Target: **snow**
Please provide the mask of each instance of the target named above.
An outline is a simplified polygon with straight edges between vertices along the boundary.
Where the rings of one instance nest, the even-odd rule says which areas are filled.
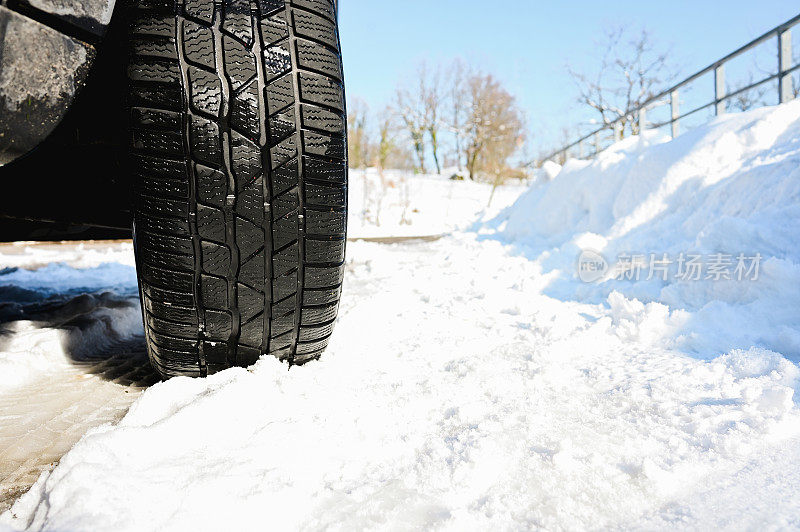
[[[491,184],[471,181],[451,181],[449,177],[458,173],[457,169],[444,169],[441,175],[410,175],[402,171],[386,170],[382,176],[375,168],[363,170],[351,170],[349,184],[349,201],[348,234],[350,238],[370,238],[424,236],[436,236],[467,228],[479,220],[490,219],[502,209],[513,203],[524,189],[524,185],[515,181],[498,188],[492,198]]]
[[[515,205],[493,221],[491,236],[513,244],[520,252],[537,261],[552,279],[544,292],[558,298],[572,298],[619,307],[614,291],[645,302],[691,312],[671,314],[676,331],[665,339],[684,351],[704,356],[756,345],[800,360],[800,315],[795,311],[800,295],[800,251],[795,242],[800,230],[800,103],[791,104],[723,117],[670,141],[654,134],[624,139],[591,163],[571,161],[552,183],[529,189]],[[577,283],[575,261],[582,249],[595,250],[610,261],[622,254],[667,255],[674,260],[682,254],[696,253],[707,257],[718,253],[761,257],[759,278],[756,282],[713,281],[682,281],[658,278],[637,282],[609,279],[599,283]]]
[[[0,519],[7,527],[37,530],[244,529],[450,529],[774,529],[799,527],[800,415],[796,399],[799,387],[798,253],[791,243],[799,228],[800,102],[722,118],[671,141],[651,134],[622,141],[593,162],[569,162],[550,180],[537,180],[514,204],[498,212],[520,188],[503,188],[496,207],[485,209],[489,188],[427,177],[420,180],[420,215],[413,225],[416,234],[452,233],[436,241],[389,244],[349,242],[346,284],[337,330],[323,360],[293,370],[267,357],[248,369],[232,369],[203,380],[175,379],[148,388],[119,423],[93,428]],[[578,277],[577,260],[585,248],[611,260],[623,253],[761,253],[759,280],[614,280],[613,269],[589,284]],[[453,216],[433,224],[436,199],[449,191],[466,197],[452,202]],[[99,264],[88,264],[72,272],[68,286],[90,289]],[[364,234],[392,235],[394,214],[379,228],[363,223]],[[56,289],[61,272],[54,268],[52,285],[37,280],[39,289]],[[351,191],[351,207],[358,204],[357,173]],[[33,279],[18,277],[19,286],[35,285]]]
[[[0,392],[18,387],[47,373],[58,372],[71,365],[76,357],[84,357],[107,348],[111,343],[143,334],[136,278],[130,242],[88,250],[85,245],[65,246],[41,245],[5,245],[0,248],[0,321],[5,339],[0,350]]]
[[[533,177],[535,182],[538,183],[550,181],[556,178],[562,170],[562,166],[550,160],[547,160],[542,163],[541,167],[533,170]]]

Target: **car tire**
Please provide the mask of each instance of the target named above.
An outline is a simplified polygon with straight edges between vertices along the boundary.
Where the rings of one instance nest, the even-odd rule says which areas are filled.
[[[337,314],[344,271],[347,200],[346,131],[345,101],[335,0],[137,0],[131,8],[128,106],[130,110],[130,167],[134,175],[134,242],[148,353],[153,366],[163,376],[205,376],[233,366],[249,366],[266,353],[296,366],[319,357],[328,344]]]

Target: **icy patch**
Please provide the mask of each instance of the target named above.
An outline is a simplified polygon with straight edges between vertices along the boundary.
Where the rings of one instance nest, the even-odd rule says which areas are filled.
[[[116,343],[143,334],[135,268],[126,264],[131,254],[130,243],[108,244],[101,247],[70,244],[60,245],[32,246],[0,245],[0,319],[0,390],[10,389],[24,384],[32,379],[102,353]],[[114,256],[119,262],[100,262]],[[53,259],[64,262],[46,262]]]

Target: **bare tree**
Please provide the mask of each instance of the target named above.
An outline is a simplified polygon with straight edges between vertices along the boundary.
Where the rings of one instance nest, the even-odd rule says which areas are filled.
[[[507,167],[509,158],[514,154],[524,140],[524,118],[513,96],[492,75],[474,74],[468,78],[466,85],[469,102],[469,113],[466,119],[465,136],[465,165],[471,179],[475,179],[480,174],[496,176],[502,173]]]
[[[448,69],[438,68],[432,70],[424,63],[419,66],[415,83],[397,88],[394,106],[397,119],[409,141],[415,161],[415,171],[424,172],[429,151],[437,172],[441,173],[443,161],[451,164],[454,160],[460,168],[466,168],[471,179],[492,178],[508,171],[508,161],[524,140],[524,118],[515,100],[495,77],[475,72],[460,60],[455,60]],[[387,147],[382,133],[378,146]],[[401,150],[392,150],[399,154]]]
[[[377,226],[380,226],[380,219],[383,202],[388,186],[384,170],[388,167],[397,151],[397,144],[396,139],[397,131],[397,127],[395,123],[395,114],[391,108],[387,106],[380,115],[378,121],[378,140],[375,152],[375,163],[377,168],[381,186],[376,199],[376,207],[375,222]]]
[[[461,59],[455,59],[449,69],[446,82],[449,87],[447,98],[447,112],[446,127],[453,137],[453,148],[454,158],[459,170],[463,170],[463,165],[466,160],[466,155],[464,151],[464,140],[468,113],[469,95],[467,81],[470,76],[470,69]]]
[[[370,197],[371,188],[366,170],[372,163],[376,152],[369,121],[369,109],[367,104],[359,98],[355,98],[348,103],[348,115],[347,119],[348,125],[348,152],[349,166],[354,169],[362,169],[363,193],[361,217],[365,223],[370,217]]]
[[[789,74],[791,81],[791,95],[793,99],[800,97],[800,74],[796,71],[790,74]],[[770,76],[776,73],[774,67],[765,67],[760,64],[760,61],[756,60],[755,63],[755,70],[762,74],[762,77]],[[791,65],[797,65],[800,61],[800,49],[797,47],[793,47]],[[766,88],[764,92],[768,92]],[[750,82],[752,83],[752,78]]]
[[[429,69],[427,64],[423,62],[418,69],[420,95],[424,112],[424,127],[428,135],[432,156],[437,174],[441,174],[440,153],[440,131],[442,119],[442,107],[444,96],[441,86],[442,77],[440,68]]]
[[[636,34],[630,34],[625,28],[619,27],[607,32],[604,43],[599,46],[604,51],[598,63],[599,67],[594,73],[581,72],[570,66],[566,67],[579,88],[578,102],[596,110],[604,126],[619,120],[623,133],[627,127],[632,134],[637,134],[641,126],[633,111],[659,92],[677,73],[670,63],[668,50],[659,49],[648,30],[641,30]]]
[[[365,168],[370,165],[371,160],[373,156],[374,146],[370,139],[369,124],[368,120],[369,114],[369,110],[367,104],[362,100],[357,98],[351,101],[348,105],[348,153],[349,165],[354,168]]]
[[[423,61],[418,67],[414,79],[413,90],[403,86],[398,87],[395,100],[397,111],[405,126],[412,144],[416,156],[419,171],[424,174],[427,152],[426,145],[430,146],[431,154],[437,175],[441,173],[441,150],[442,142],[441,133],[443,126],[443,109],[446,96],[443,86],[441,68],[437,67],[431,68]]]
[[[381,172],[386,168],[393,153],[397,149],[396,136],[396,127],[394,121],[395,114],[387,106],[381,114],[379,118],[378,129],[378,143],[376,153],[376,165]]]
[[[376,210],[376,225],[380,225],[380,216],[383,201],[388,188],[393,187],[393,183],[387,181],[384,171],[389,168],[400,169],[413,169],[413,157],[398,141],[400,127],[397,123],[397,113],[388,105],[380,115],[378,129],[379,135],[378,146],[376,152],[376,162],[382,189],[377,201]],[[400,223],[402,225],[411,223],[407,218],[411,202],[410,195],[410,187],[406,174],[402,173],[400,177],[400,200],[402,207]]]
[[[525,166],[536,168],[540,168],[548,159],[559,165],[564,165],[568,157],[568,150],[556,152],[555,150],[568,145],[579,135],[579,129],[575,126],[561,126],[559,139],[556,143],[550,144],[545,148],[541,148],[535,159],[529,159]]]
[[[395,103],[396,111],[406,129],[411,142],[416,159],[415,171],[421,173],[426,173],[425,160],[425,135],[427,131],[424,110],[420,93],[418,91],[412,92],[405,88],[399,87],[396,92]]]

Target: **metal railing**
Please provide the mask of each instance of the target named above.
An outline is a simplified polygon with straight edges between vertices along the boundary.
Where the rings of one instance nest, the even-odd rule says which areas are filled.
[[[579,159],[592,158],[604,150],[601,146],[604,140],[611,138],[615,141],[622,139],[624,123],[638,122],[640,130],[655,129],[670,125],[672,138],[679,136],[681,120],[713,106],[715,115],[725,114],[728,100],[777,79],[778,103],[790,102],[795,96],[792,78],[792,74],[800,68],[800,63],[793,66],[791,28],[800,23],[800,14],[772,29],[729,54],[660,93],[650,98],[639,106],[613,121],[540,159],[540,163],[557,158],[563,161],[570,157],[570,152],[577,150]],[[725,82],[725,64],[771,38],[777,38],[777,72],[740,88],[727,92]],[[680,112],[679,97],[681,89],[701,77],[712,72],[714,77],[714,99],[684,113]],[[670,119],[647,125],[647,110],[668,103],[670,110]],[[613,132],[613,137],[608,136],[607,132]]]

